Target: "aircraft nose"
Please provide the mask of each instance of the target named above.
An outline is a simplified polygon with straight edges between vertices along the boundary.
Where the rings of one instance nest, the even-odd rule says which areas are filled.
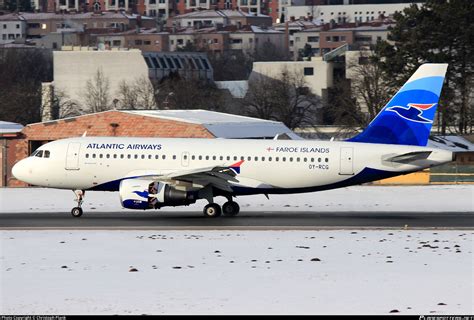
[[[15,178],[19,180],[27,182],[25,180],[25,179],[27,176],[27,170],[26,159],[23,159],[14,165],[12,169],[12,173]]]

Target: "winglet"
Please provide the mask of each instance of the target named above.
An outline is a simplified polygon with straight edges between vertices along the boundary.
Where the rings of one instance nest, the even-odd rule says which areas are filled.
[[[230,168],[236,172],[238,174],[240,174],[240,167],[245,160],[242,160],[229,166],[229,168]]]

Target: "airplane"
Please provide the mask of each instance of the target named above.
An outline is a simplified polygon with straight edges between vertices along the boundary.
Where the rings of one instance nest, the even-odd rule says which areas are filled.
[[[18,179],[34,186],[74,190],[77,206],[71,210],[72,217],[80,217],[83,213],[82,207],[85,191],[118,191],[123,208],[146,210],[172,206],[191,205],[201,198],[209,202],[202,211],[206,217],[236,216],[240,209],[235,197],[258,194],[288,194],[319,191],[350,186],[414,172],[453,161],[455,155],[448,150],[426,147],[448,64],[423,64],[417,70],[361,133],[345,141],[292,140],[248,140],[184,138],[78,137],[58,140],[43,145],[12,168],[12,173]],[[213,201],[218,196],[228,198],[222,207]]]

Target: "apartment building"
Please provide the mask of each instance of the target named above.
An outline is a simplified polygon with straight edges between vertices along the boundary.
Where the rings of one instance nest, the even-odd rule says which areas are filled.
[[[302,30],[294,33],[294,42],[291,50],[296,61],[304,50],[305,45],[310,44],[313,56],[322,56],[330,51],[348,43],[350,50],[369,49],[379,41],[383,40],[387,40],[389,23],[386,24],[380,23],[363,24],[365,25],[348,24],[328,30],[328,25]]]
[[[59,34],[59,38],[64,34],[78,33],[83,34],[89,34],[92,32],[121,32],[132,29],[133,30],[140,26],[147,28],[155,27],[156,23],[153,19],[136,15],[129,15],[122,12],[105,12],[97,13],[89,12],[87,13],[79,13],[75,14],[71,13],[62,14],[56,13],[22,13],[18,15],[11,14],[0,16],[0,21],[6,21],[0,26],[0,30],[10,30],[10,35],[14,30],[15,38],[17,34],[22,34],[28,39],[39,39],[52,34]],[[77,43],[71,43],[72,46]],[[8,40],[8,32],[6,37]],[[0,41],[2,36],[0,34]]]
[[[170,27],[180,27],[184,28],[191,27],[199,28],[204,27],[224,27],[232,25],[240,28],[247,25],[266,26],[272,26],[272,20],[270,16],[259,14],[251,14],[242,10],[226,10],[205,10],[190,12],[173,17],[167,21],[167,25]]]
[[[282,55],[287,53],[287,50],[284,32],[278,31],[271,28],[263,28],[255,26],[249,26],[230,34],[229,39],[229,50],[240,50],[248,54],[252,54],[263,50],[265,46],[272,45],[276,55]]]
[[[159,32],[155,29],[148,30],[132,30],[118,33],[100,34],[94,34],[90,37],[96,39],[93,41],[99,45],[97,46],[106,50],[111,49],[120,48],[139,49],[144,52],[156,52],[169,51],[169,33],[165,32]]]
[[[329,5],[318,5],[317,3],[311,4],[312,0],[308,0],[306,5],[295,5],[283,6],[281,10],[284,18],[288,20],[292,18],[297,19],[308,17],[316,20],[321,23],[328,23],[332,21],[338,23],[368,22],[376,20],[382,16],[387,17],[391,17],[396,12],[401,12],[405,8],[414,3],[421,5],[424,1],[407,1],[403,0],[389,1],[372,1],[368,0],[364,1],[326,1]]]
[[[285,32],[286,36],[286,46],[291,57],[297,57],[297,51],[295,54],[295,38],[294,34],[303,30],[319,28],[320,25],[311,20],[305,19],[299,20],[293,20],[283,23],[274,24],[273,26],[275,30]]]
[[[21,16],[16,14],[9,14],[5,15],[0,15],[0,44],[5,44],[14,42],[17,39],[21,39],[26,37],[26,23],[25,19]]]

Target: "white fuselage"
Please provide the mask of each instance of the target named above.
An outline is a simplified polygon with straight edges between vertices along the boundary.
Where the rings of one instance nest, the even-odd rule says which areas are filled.
[[[237,182],[233,182],[234,194],[277,193],[288,193],[314,191],[334,188],[371,181],[415,171],[452,161],[452,153],[446,150],[414,146],[307,140],[252,140],[137,138],[107,137],[82,137],[55,141],[42,146],[40,150],[49,151],[49,158],[32,156],[20,161],[13,169],[13,174],[19,179],[33,185],[55,188],[79,190],[101,190],[116,191],[121,180],[134,177],[152,176],[154,177],[180,171],[217,166],[230,166],[243,160],[240,165],[240,172],[236,176]],[[406,163],[387,161],[393,157],[413,152],[427,152],[431,152],[427,158]]]

